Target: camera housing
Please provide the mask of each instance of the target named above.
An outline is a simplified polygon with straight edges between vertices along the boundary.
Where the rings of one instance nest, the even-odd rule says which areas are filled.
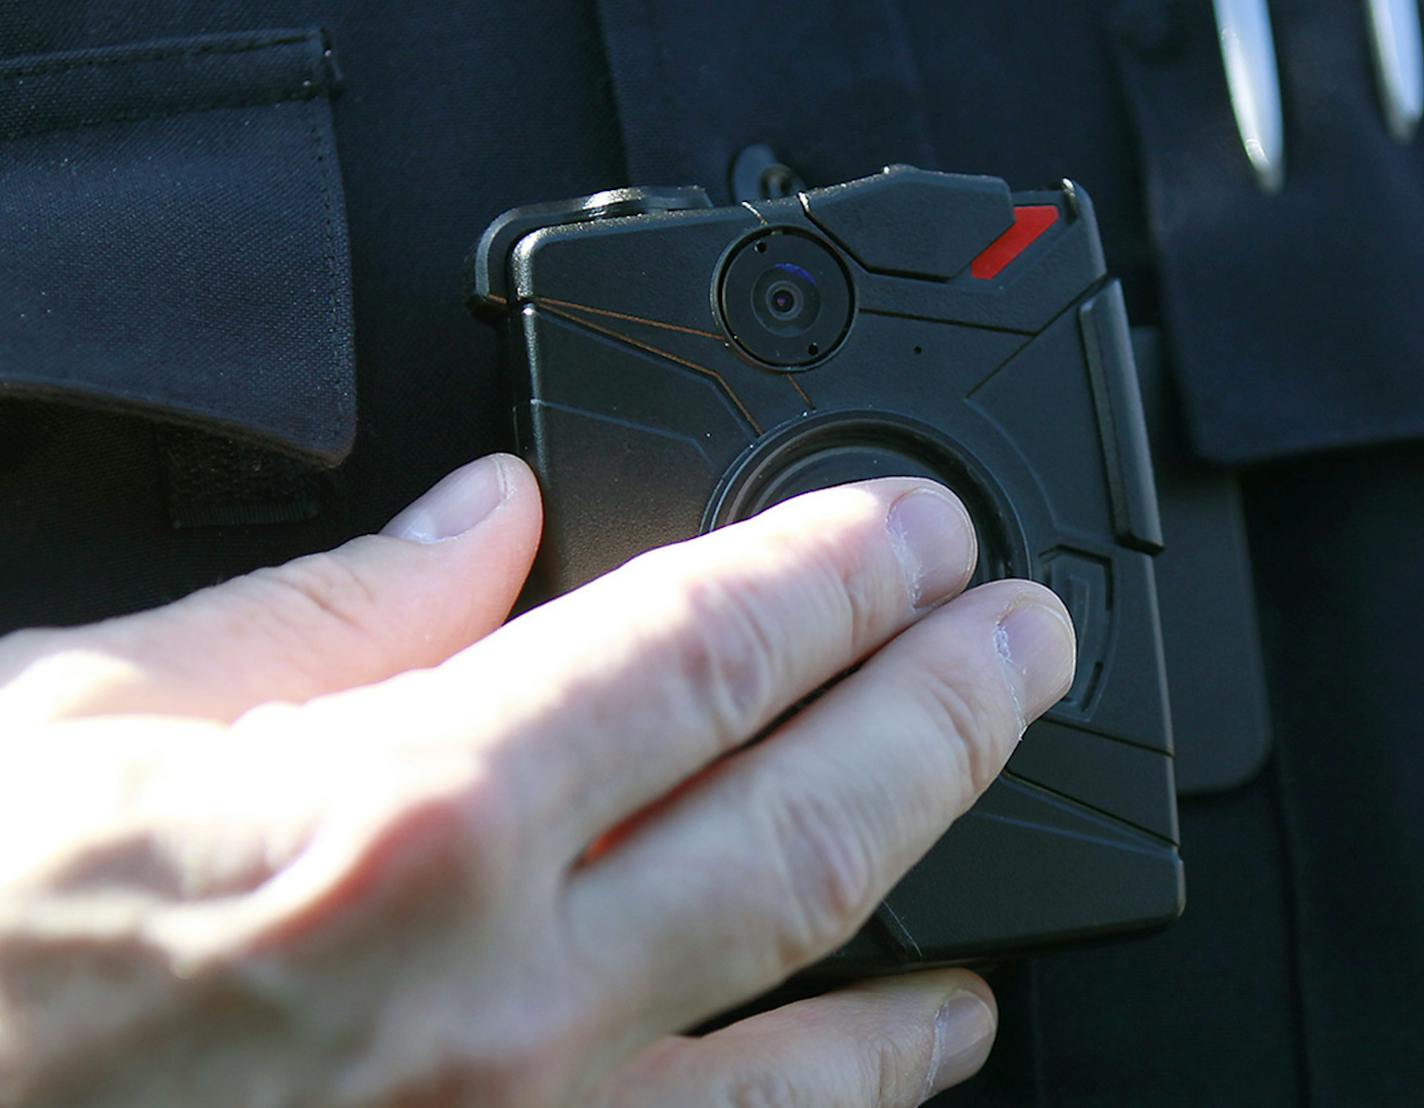
[[[992,958],[1166,925],[1183,905],[1166,681],[1153,570],[1162,535],[1121,289],[1106,273],[1091,204],[1076,185],[1012,194],[1002,180],[893,167],[873,177],[773,200],[715,208],[701,189],[629,189],[508,212],[489,226],[471,255],[471,308],[504,327],[518,446],[542,480],[547,521],[532,599],[557,596],[645,550],[741,519],[798,492],[877,475],[924,475],[951,486],[968,506],[981,537],[980,577],[1032,577],[1057,590],[1072,612],[1079,637],[1078,675],[1066,697],[1030,729],[1002,775],[889,895],[863,932],[813,972],[841,976]]]

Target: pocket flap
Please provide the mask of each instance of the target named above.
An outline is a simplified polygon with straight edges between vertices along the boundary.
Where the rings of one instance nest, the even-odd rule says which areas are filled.
[[[356,422],[349,249],[329,102],[335,73],[320,31],[302,30],[211,36],[18,58],[0,62],[0,391],[131,411],[227,435],[319,464],[334,465],[349,453]]]

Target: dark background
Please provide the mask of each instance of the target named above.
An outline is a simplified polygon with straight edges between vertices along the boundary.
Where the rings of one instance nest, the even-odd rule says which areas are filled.
[[[1002,176],[1019,188],[1073,176],[1094,198],[1110,264],[1123,278],[1134,324],[1161,327],[1186,430],[1203,459],[1238,467],[1245,495],[1277,743],[1266,768],[1243,787],[1181,805],[1189,907],[1177,926],[1153,939],[1073,952],[997,971],[1004,1027],[988,1071],[945,1103],[1076,1105],[1416,1104],[1423,1079],[1424,768],[1415,713],[1424,591],[1424,376],[1418,298],[1424,266],[1424,171],[1419,149],[1390,143],[1374,98],[1361,11],[1338,0],[1273,1],[1287,124],[1286,191],[1261,195],[1239,151],[1206,3],[785,3],[768,22],[763,4],[424,2],[11,2],[0,8],[0,60],[158,39],[289,28],[323,28],[341,66],[342,91],[295,94],[271,131],[235,132],[253,106],[204,108],[153,128],[150,77],[105,93],[141,105],[97,126],[26,130],[25,86],[0,80],[0,241],[5,285],[0,324],[0,628],[83,621],[155,604],[232,575],[373,530],[450,468],[506,443],[493,338],[461,305],[461,260],[480,228],[506,207],[629,183],[703,183],[722,199],[732,157],[750,142],[768,142],[811,185],[865,174],[890,161]],[[349,279],[354,310],[355,404],[341,394],[341,332],[332,390],[311,390],[313,426],[356,426],[349,456],[310,429],[274,429],[244,397],[282,384],[261,376],[221,404],[205,384],[233,371],[213,343],[172,335],[177,369],[215,415],[193,444],[150,416],[142,358],[122,413],[79,378],[60,378],[20,309],[39,289],[82,288],[93,298],[91,349],[119,356],[144,336],[105,305],[126,302],[103,252],[155,259],[145,279],[172,288],[178,264],[154,250],[155,222],[126,218],[133,191],[96,187],[84,217],[105,232],[104,249],[53,233],[34,243],[70,178],[120,149],[131,173],[185,173],[196,153],[222,148],[235,175],[247,159],[278,156],[294,119],[318,135],[331,125],[350,238]],[[261,300],[234,298],[225,318],[295,374],[312,336],[273,330]],[[183,281],[221,289],[253,249],[318,250],[309,225],[291,225],[273,242],[183,261]],[[202,218],[235,208],[242,179],[199,181]],[[308,176],[294,176],[286,212],[319,211]],[[260,101],[262,74],[223,71],[214,76]],[[179,479],[196,471],[212,479],[196,490]],[[220,428],[241,446],[202,437]]]

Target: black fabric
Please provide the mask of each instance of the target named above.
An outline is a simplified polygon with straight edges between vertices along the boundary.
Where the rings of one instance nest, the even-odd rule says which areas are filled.
[[[1175,359],[1216,335],[1214,321],[1182,316],[1164,300],[1178,297],[1196,243],[1148,211],[1140,169],[1192,139],[1196,104],[1225,97],[1212,40],[1187,43],[1203,61],[1200,89],[1183,88],[1183,113],[1148,139],[1119,68],[1107,0],[965,4],[807,0],[764,8],[753,29],[739,4],[722,29],[717,14],[561,0],[453,5],[443,0],[73,0],[0,3],[0,59],[286,27],[320,28],[341,62],[345,91],[330,104],[349,219],[360,418],[354,450],[334,474],[342,487],[308,520],[172,528],[161,437],[153,420],[64,401],[0,396],[0,629],[115,615],[372,530],[455,465],[507,442],[493,335],[470,319],[460,300],[460,262],[481,228],[502,209],[650,178],[657,184],[698,179],[720,193],[735,150],[763,139],[814,185],[900,161],[1003,176],[1025,188],[1070,174],[1092,193],[1111,265],[1122,275],[1134,323],[1154,324],[1163,302]],[[1189,908],[1175,928],[1140,943],[1074,952],[996,973],[1004,1028],[988,1072],[950,1104],[1405,1104],[1420,1082],[1424,782],[1414,704],[1421,653],[1408,618],[1424,608],[1424,448],[1413,446],[1275,464],[1249,478],[1248,506],[1273,694],[1277,762],[1248,788],[1182,810]],[[1222,144],[1197,148],[1181,169],[1246,231],[1234,238],[1209,225],[1225,314],[1243,310],[1256,330],[1205,371],[1247,380],[1228,410],[1313,433],[1347,415],[1364,440],[1397,433],[1414,394],[1403,386],[1388,414],[1347,397],[1324,411],[1313,378],[1291,375],[1279,352],[1314,325],[1323,350],[1352,342],[1351,374],[1368,397],[1414,357],[1401,339],[1410,317],[1384,321],[1358,299],[1376,278],[1351,255],[1329,301],[1314,263],[1270,271],[1290,320],[1254,316],[1262,291],[1253,211],[1275,252],[1290,236],[1274,203],[1256,198],[1232,132]],[[1381,128],[1358,35],[1359,6],[1328,0],[1274,0],[1289,123],[1287,193],[1298,184],[1316,203],[1297,248],[1339,249],[1353,221],[1385,271],[1417,258],[1417,155],[1359,139]],[[291,153],[290,174],[308,174],[310,151],[280,120],[328,110],[326,97],[94,125],[0,142],[0,178],[38,179],[63,203],[65,157],[92,168],[96,143],[130,127],[147,133],[156,162],[126,162],[138,189],[153,189],[166,159],[195,154],[194,130],[248,113],[258,147]],[[28,237],[18,224],[14,186],[0,191],[0,285],[28,266],[123,267],[144,298],[167,296],[164,271],[121,253],[113,229],[156,235],[152,210],[141,220],[108,194],[91,236]],[[288,218],[288,192],[263,188],[240,157],[210,179],[250,218],[242,225],[275,254],[283,247],[258,227]],[[673,109],[615,98],[612,80],[662,57],[663,74],[641,77],[650,98],[666,82]],[[174,340],[166,333],[111,332],[114,354]],[[241,343],[269,344],[260,316],[239,311]],[[237,230],[228,207],[212,203],[200,231]],[[1406,232],[1394,240],[1379,231],[1391,205]],[[2,302],[0,336],[16,334],[12,300]],[[1196,389],[1203,355],[1193,355],[1180,384]],[[1338,126],[1301,125],[1339,111]],[[667,19],[657,40],[647,21]]]
[[[1292,916],[1297,937],[1304,1049],[1311,1101],[1323,1105],[1417,1105],[1424,1085],[1424,1014],[1424,726],[1420,720],[1421,650],[1418,625],[1424,602],[1424,445],[1413,445],[1273,466],[1248,475],[1245,487],[1277,721],[1280,801],[1291,846]]]
[[[218,430],[322,463],[338,463],[350,450],[355,428],[354,361],[346,222],[327,100],[331,72],[319,32],[276,31],[154,40],[128,45],[24,55],[0,62],[0,259],[0,392],[63,399],[117,411],[136,411]]]
[[[1274,0],[1272,7],[1286,125],[1285,188],[1275,197],[1259,190],[1241,148],[1225,82],[1210,5],[1125,0],[1114,13],[1119,60],[1135,124],[1161,278],[1163,307],[1193,439],[1205,458],[1236,464],[1325,448],[1413,438],[1424,434],[1424,315],[1418,303],[1424,268],[1424,159],[1418,143],[1399,147],[1387,134],[1370,67],[1365,19],[1359,5],[1317,0]]]
[[[728,202],[732,159],[746,146],[765,141],[809,183],[829,184],[873,173],[889,163],[908,162],[934,169],[919,73],[908,46],[901,13],[891,0],[866,0],[857,4],[779,4],[770,20],[765,1],[723,0],[716,4],[660,4],[639,0],[598,0],[601,23],[615,87],[628,173],[637,183],[705,186],[717,202]],[[735,71],[693,60],[736,58]]]

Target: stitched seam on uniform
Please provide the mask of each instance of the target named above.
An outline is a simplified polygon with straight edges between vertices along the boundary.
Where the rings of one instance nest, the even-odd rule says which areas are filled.
[[[313,87],[300,87],[261,98],[234,98],[192,105],[176,104],[165,110],[114,113],[86,118],[50,127],[26,128],[0,133],[0,140],[12,140],[24,137],[57,133],[116,122],[143,122],[213,110],[274,106],[289,102],[309,101],[325,93],[321,89]]]
[[[335,379],[340,380],[342,367],[342,346],[337,326],[337,279],[334,217],[328,173],[329,169],[325,138],[319,125],[314,124],[310,130],[314,141],[317,173],[324,211],[324,236],[325,242],[324,259],[327,271],[328,303],[328,325],[332,359],[331,366]]]
[[[109,57],[89,59],[66,59],[35,64],[27,67],[7,70],[7,63],[0,61],[0,80],[10,80],[33,76],[71,71],[79,69],[190,58],[210,54],[236,54],[259,51],[280,46],[310,42],[315,36],[310,33],[269,39],[234,43],[208,44],[199,46],[117,54]]]

